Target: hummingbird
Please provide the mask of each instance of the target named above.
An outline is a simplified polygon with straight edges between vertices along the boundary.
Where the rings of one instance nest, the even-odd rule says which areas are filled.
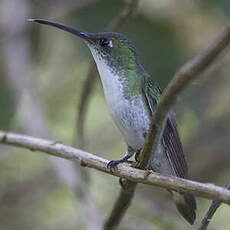
[[[28,21],[52,26],[68,32],[75,35],[83,40],[90,50],[95,61],[99,73],[108,107],[112,117],[115,123],[122,135],[127,145],[127,151],[125,155],[122,159],[110,161],[107,166],[110,168],[116,168],[117,165],[124,162],[130,162],[130,158],[135,154],[138,156],[143,147],[151,122],[151,118],[156,108],[162,92],[159,86],[153,77],[146,72],[141,64],[136,50],[132,42],[123,34],[115,32],[106,32],[94,33],[84,32],[72,27],[62,24],[42,19],[28,19]],[[147,169],[166,175],[170,175],[184,178],[188,178],[188,168],[177,128],[177,124],[174,112],[170,111],[167,115],[166,123],[163,132],[160,142],[155,152],[148,162]],[[169,191],[173,196],[177,209],[190,224],[194,223],[196,216],[196,201],[194,196],[189,193],[180,193],[173,191]]]

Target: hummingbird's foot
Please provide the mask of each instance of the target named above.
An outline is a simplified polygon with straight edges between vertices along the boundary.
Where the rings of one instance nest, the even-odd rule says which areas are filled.
[[[121,163],[132,163],[134,162],[129,160],[133,155],[135,153],[133,149],[130,147],[128,147],[128,151],[124,157],[122,159],[118,160],[114,160],[110,161],[107,165],[107,168],[113,169],[117,169],[117,166]]]
[[[130,164],[134,162],[132,161],[127,160],[123,158],[120,160],[112,160],[107,164],[107,168],[113,169],[117,169],[117,166],[122,163],[130,163]]]

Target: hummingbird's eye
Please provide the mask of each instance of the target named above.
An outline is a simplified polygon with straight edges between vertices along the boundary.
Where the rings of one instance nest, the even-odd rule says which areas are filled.
[[[112,41],[112,40],[106,38],[102,38],[101,40],[100,38],[99,44],[103,47],[112,47],[113,46]]]

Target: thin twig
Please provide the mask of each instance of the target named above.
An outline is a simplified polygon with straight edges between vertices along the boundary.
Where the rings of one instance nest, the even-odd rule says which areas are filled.
[[[97,73],[95,63],[91,61],[88,72],[87,76],[83,84],[78,107],[77,122],[76,127],[78,126],[76,135],[78,140],[78,147],[83,148],[85,143],[84,130],[85,119],[90,98],[94,88],[94,86],[96,83],[97,77]],[[138,4],[139,0],[131,0],[118,14],[108,25],[106,30],[109,31],[118,31],[127,23],[131,16],[133,16],[136,11]]]
[[[201,223],[200,228],[199,226],[198,230],[206,230],[208,226],[212,219],[212,218],[217,210],[220,206],[222,202],[219,200],[213,200],[210,206],[210,207],[207,212]],[[229,183],[226,187],[226,188],[230,190],[230,185]]]
[[[109,161],[105,159],[84,151],[76,149],[72,147],[56,142],[24,135],[1,131],[0,132],[0,143],[8,145],[15,146],[28,149],[32,151],[39,151],[54,156],[79,162],[82,166],[96,169],[105,173],[126,179],[132,181],[136,183],[141,183],[150,185],[154,185],[160,187],[181,192],[189,192],[200,197],[216,200],[220,200],[225,203],[230,204],[230,192],[228,189],[224,188],[211,184],[207,184],[184,179],[170,176],[166,176],[155,173],[126,166],[122,165],[119,165],[116,170],[111,171],[107,166]]]

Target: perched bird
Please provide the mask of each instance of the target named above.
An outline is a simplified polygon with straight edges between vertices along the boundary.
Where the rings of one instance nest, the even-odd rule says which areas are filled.
[[[151,118],[161,95],[161,90],[154,78],[147,73],[141,65],[137,54],[134,45],[130,42],[126,36],[120,33],[110,32],[94,33],[82,32],[72,27],[42,19],[28,19],[31,21],[52,26],[64,30],[80,37],[86,44],[90,50],[96,63],[102,83],[106,100],[111,114],[114,121],[121,133],[127,145],[127,153],[122,159],[109,162],[108,167],[116,167],[119,163],[126,162],[134,154],[139,152],[143,147],[146,135],[150,126]],[[186,162],[177,128],[175,116],[171,110],[168,114],[161,141],[153,157],[149,160],[148,169],[167,175],[171,175],[183,178],[187,178],[188,171]],[[194,223],[196,216],[195,212],[196,208],[196,202],[194,196],[188,193],[179,193],[171,191],[176,204],[177,209],[190,224]]]

